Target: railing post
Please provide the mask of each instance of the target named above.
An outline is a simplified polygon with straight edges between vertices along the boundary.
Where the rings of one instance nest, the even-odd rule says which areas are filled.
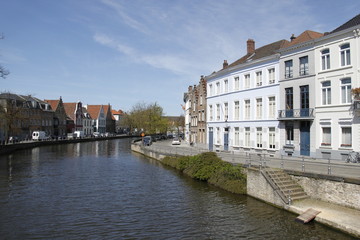
[[[302,157],[302,172],[305,172],[305,166],[304,161],[304,157]]]
[[[291,197],[291,190],[289,190],[288,193],[288,205],[291,205],[292,200]]]

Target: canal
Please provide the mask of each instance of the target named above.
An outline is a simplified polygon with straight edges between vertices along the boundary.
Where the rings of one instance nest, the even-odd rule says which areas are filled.
[[[349,236],[316,223],[306,225],[293,221],[297,216],[249,197],[231,194],[204,183],[189,178],[170,168],[163,166],[158,162],[130,152],[130,139],[111,140],[41,147],[19,151],[13,154],[0,156],[0,239],[266,239],[352,239]]]

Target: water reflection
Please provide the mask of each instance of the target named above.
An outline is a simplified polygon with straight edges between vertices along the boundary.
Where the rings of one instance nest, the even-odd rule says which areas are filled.
[[[294,220],[295,216],[286,212],[245,196],[234,195],[218,189],[203,182],[195,181],[174,170],[130,151],[130,141],[129,139],[41,147],[0,157],[0,235],[2,239],[27,239],[32,238],[57,239],[265,239],[351,239],[347,236],[315,223],[308,225],[297,224]]]

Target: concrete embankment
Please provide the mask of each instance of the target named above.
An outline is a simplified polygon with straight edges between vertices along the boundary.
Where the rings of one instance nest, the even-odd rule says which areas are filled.
[[[296,175],[290,176],[305,190],[309,197],[305,199],[293,201],[289,204],[285,203],[276,192],[277,191],[264,177],[260,170],[256,168],[247,168],[247,194],[258,199],[297,214],[301,214],[310,208],[315,209],[322,212],[314,219],[316,221],[350,234],[357,237],[360,237],[360,188],[359,184],[334,181],[334,179],[320,179]],[[132,144],[131,150],[160,161],[168,154],[156,151],[150,148],[144,147],[139,144]]]
[[[17,143],[12,144],[0,145],[0,155],[5,154],[9,154],[16,151],[26,149],[33,148],[41,146],[53,145],[66,144],[70,144],[84,142],[97,141],[114,139],[121,138],[129,138],[133,136],[121,135],[119,136],[106,137],[88,138],[83,138],[64,140],[60,140],[40,141],[32,141]]]

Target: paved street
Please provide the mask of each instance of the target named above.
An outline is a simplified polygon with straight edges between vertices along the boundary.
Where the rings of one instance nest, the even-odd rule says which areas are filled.
[[[225,161],[237,164],[242,164],[248,166],[265,166],[275,168],[282,168],[286,170],[302,171],[307,173],[324,174],[338,177],[353,178],[360,180],[360,163],[347,163],[336,160],[331,160],[307,158],[302,159],[293,157],[285,157],[281,159],[273,157],[255,154],[247,155],[238,153],[228,152],[217,152],[218,156]],[[148,148],[164,153],[175,155],[195,155],[209,150],[196,147],[192,147],[182,141],[180,145],[171,145],[171,140],[162,141],[155,142]]]

